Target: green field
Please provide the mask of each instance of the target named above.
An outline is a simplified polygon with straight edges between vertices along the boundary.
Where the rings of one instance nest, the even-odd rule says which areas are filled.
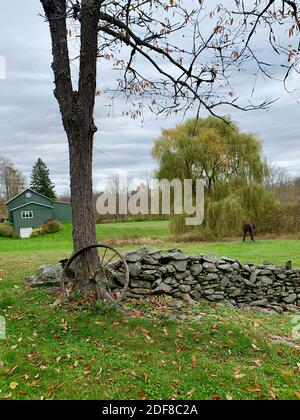
[[[7,339],[0,341],[0,399],[222,399],[300,399],[300,364],[299,347],[273,343],[272,336],[278,336],[295,343],[292,334],[295,323],[295,314],[280,316],[258,312],[231,310],[200,304],[186,309],[190,318],[185,321],[171,321],[168,316],[170,311],[167,300],[160,299],[155,303],[128,303],[128,310],[135,310],[129,319],[121,319],[117,314],[85,307],[80,312],[64,305],[54,309],[50,306],[57,298],[43,289],[29,289],[24,282],[25,277],[32,274],[40,265],[55,262],[71,253],[71,226],[66,224],[60,233],[35,239],[17,240],[0,238],[0,314],[6,318],[7,328]],[[168,222],[142,222],[97,226],[99,241],[115,241],[140,237],[150,246],[157,248],[169,248],[178,247],[192,253],[213,252],[219,255],[235,256],[242,261],[260,262],[267,260],[282,264],[291,259],[300,267],[299,250],[299,241],[259,241],[255,243],[198,243],[188,244],[172,243],[168,237]],[[120,242],[123,249],[139,246],[128,246]],[[202,318],[194,322],[195,316],[201,314]]]
[[[288,260],[292,260],[296,267],[300,267],[300,241],[296,240],[259,240],[255,243],[237,241],[217,243],[208,243],[200,242],[186,243],[174,242],[169,238],[168,221],[157,221],[153,222],[133,222],[97,225],[97,238],[99,242],[116,243],[116,247],[123,249],[139,248],[139,245],[131,245],[136,242],[141,245],[145,244],[150,247],[155,248],[171,248],[178,247],[184,251],[191,253],[214,253],[220,256],[229,256],[238,258],[243,262],[261,263],[265,261],[281,264],[285,264]],[[72,226],[69,224],[65,224],[62,231],[56,234],[41,237],[32,239],[8,239],[0,237],[0,257],[7,253],[21,254],[47,252],[57,259],[67,258],[72,250]]]

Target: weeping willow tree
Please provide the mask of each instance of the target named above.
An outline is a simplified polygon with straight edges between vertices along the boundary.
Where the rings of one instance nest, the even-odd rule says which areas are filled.
[[[204,179],[206,195],[205,200],[205,220],[204,225],[197,229],[206,237],[213,238],[234,235],[240,232],[243,221],[247,218],[251,218],[256,224],[260,230],[265,230],[265,224],[268,216],[273,213],[278,205],[273,195],[265,189],[265,183],[269,169],[263,154],[261,141],[252,133],[242,133],[234,122],[212,117],[198,120],[191,120],[172,129],[163,130],[160,138],[156,141],[152,151],[153,158],[160,164],[157,174],[158,179],[191,179],[195,182],[199,178]],[[191,229],[186,227],[184,222],[185,216],[177,216],[173,215],[170,222],[171,232],[176,235],[184,233]]]

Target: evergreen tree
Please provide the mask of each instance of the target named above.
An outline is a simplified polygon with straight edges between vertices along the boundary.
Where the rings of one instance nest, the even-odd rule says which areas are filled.
[[[49,170],[46,165],[42,160],[43,159],[38,159],[33,168],[31,178],[30,188],[35,191],[53,200],[56,198],[54,189],[55,187],[50,178]]]

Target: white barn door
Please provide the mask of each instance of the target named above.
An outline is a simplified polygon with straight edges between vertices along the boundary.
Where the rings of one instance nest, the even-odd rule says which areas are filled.
[[[33,228],[20,228],[20,237],[23,238],[29,238],[33,230]]]

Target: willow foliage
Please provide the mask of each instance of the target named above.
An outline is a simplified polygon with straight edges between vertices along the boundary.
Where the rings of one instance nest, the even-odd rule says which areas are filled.
[[[273,215],[279,205],[273,195],[266,190],[265,183],[269,170],[262,148],[262,143],[254,134],[241,132],[236,124],[228,120],[228,123],[218,118],[209,117],[201,120],[191,120],[172,129],[163,130],[160,138],[156,141],[152,151],[153,158],[160,164],[157,174],[158,179],[191,179],[195,180],[200,178],[205,180],[206,190],[205,204],[206,208],[204,225],[200,229],[205,237],[223,237],[240,233],[242,222],[249,217],[257,226],[259,230],[263,231],[267,219]],[[171,231],[175,234],[182,234],[186,228],[183,222],[183,217],[174,216],[171,221]]]

